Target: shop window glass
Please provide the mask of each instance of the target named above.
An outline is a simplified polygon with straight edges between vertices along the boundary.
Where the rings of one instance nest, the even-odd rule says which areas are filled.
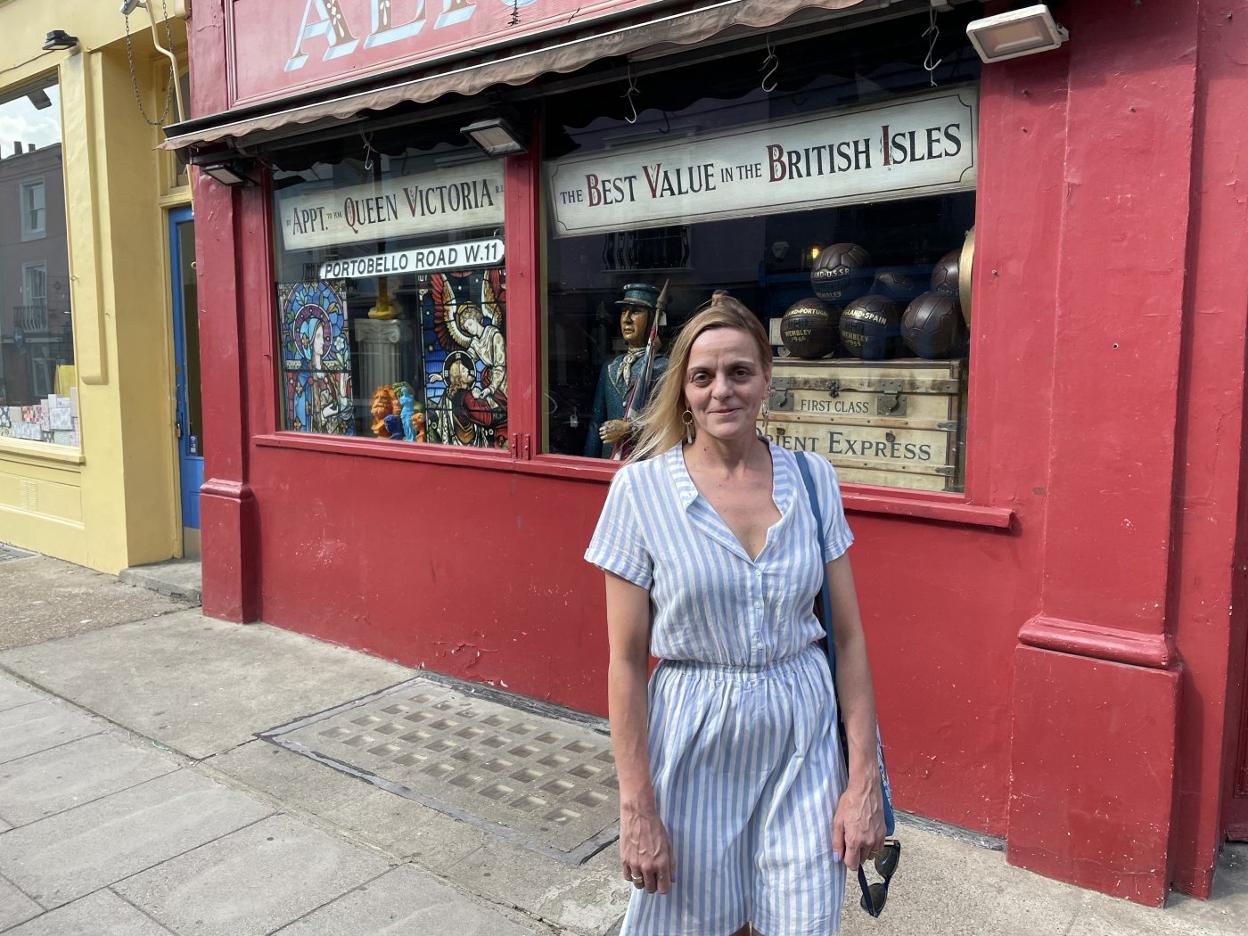
[[[0,93],[0,125],[6,129],[0,147],[0,436],[71,446],[80,445],[64,201],[59,90],[54,76]]]
[[[599,88],[555,97],[547,104],[543,158],[547,235],[545,452],[617,459],[628,450],[625,409],[641,375],[664,372],[662,347],[647,366],[647,338],[661,294],[667,306],[657,339],[664,344],[716,289],[725,289],[756,312],[770,333],[776,356],[766,433],[785,448],[818,452],[834,462],[843,481],[948,492],[962,490],[969,309],[961,305],[968,279],[975,203],[978,59],[952,27],[933,57],[943,59],[931,77],[898,26],[891,24],[840,35],[829,58],[827,36],[779,46],[774,90],[760,88],[762,51],[636,78],[632,101]]]
[[[280,428],[290,431],[485,448],[507,448],[506,284],[504,275],[502,163],[464,146],[457,129],[441,138],[433,131],[411,130],[274,154],[277,331],[279,344]]]

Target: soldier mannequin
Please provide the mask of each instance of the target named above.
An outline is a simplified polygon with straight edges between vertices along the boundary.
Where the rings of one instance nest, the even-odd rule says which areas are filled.
[[[603,365],[597,387],[583,454],[588,457],[610,458],[615,445],[631,436],[632,428],[624,418],[624,406],[633,385],[641,374],[645,350],[659,291],[656,287],[646,284],[627,284],[624,288],[624,298],[615,303],[620,309],[620,329],[627,349]],[[656,354],[651,371],[651,381],[657,381],[667,365],[667,358]]]

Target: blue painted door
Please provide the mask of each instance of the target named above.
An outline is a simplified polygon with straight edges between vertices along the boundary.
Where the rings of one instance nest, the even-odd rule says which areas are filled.
[[[199,490],[203,483],[204,469],[203,465],[204,443],[201,401],[198,314],[193,223],[191,209],[183,208],[169,212],[169,224],[176,401],[176,430],[180,476],[181,508],[184,531],[199,531]]]

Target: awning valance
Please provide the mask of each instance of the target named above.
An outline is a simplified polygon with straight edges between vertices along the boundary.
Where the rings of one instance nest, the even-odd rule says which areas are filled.
[[[380,111],[404,103],[429,103],[453,92],[467,97],[498,85],[519,86],[546,74],[571,72],[602,59],[669,47],[686,47],[705,42],[734,29],[769,29],[809,11],[845,11],[851,8],[876,8],[888,6],[896,0],[717,0],[677,12],[655,13],[602,31],[550,37],[482,59],[467,59],[414,77],[294,106],[275,103],[262,110],[243,113],[226,112],[168,127],[162,148],[176,150],[243,143],[252,135],[334,119],[352,118],[366,111]]]

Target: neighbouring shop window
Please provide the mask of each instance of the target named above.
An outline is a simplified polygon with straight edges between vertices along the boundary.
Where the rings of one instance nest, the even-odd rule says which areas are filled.
[[[360,136],[313,149],[274,153],[277,330],[280,350],[281,428],[288,431],[498,449],[507,447],[506,285],[504,276],[502,163],[464,146],[457,126],[445,132],[426,129]]]
[[[78,402],[74,360],[62,163],[60,97],[54,75],[36,82],[0,92],[0,245],[0,436],[71,446],[79,446]]]
[[[667,365],[662,346],[716,289],[726,289],[757,313],[772,337],[776,359],[766,432],[778,445],[828,456],[844,481],[908,488],[961,491],[969,315],[959,291],[959,268],[969,275],[968,235],[974,224],[979,60],[953,26],[932,58],[943,60],[929,79],[918,37],[892,23],[779,46],[774,90],[759,86],[763,50],[636,78],[632,99],[598,88],[563,95],[548,102],[543,157],[547,217],[546,452],[616,459],[628,451],[627,407]],[[648,351],[648,334],[663,303],[667,322],[658,326],[659,352]]]

